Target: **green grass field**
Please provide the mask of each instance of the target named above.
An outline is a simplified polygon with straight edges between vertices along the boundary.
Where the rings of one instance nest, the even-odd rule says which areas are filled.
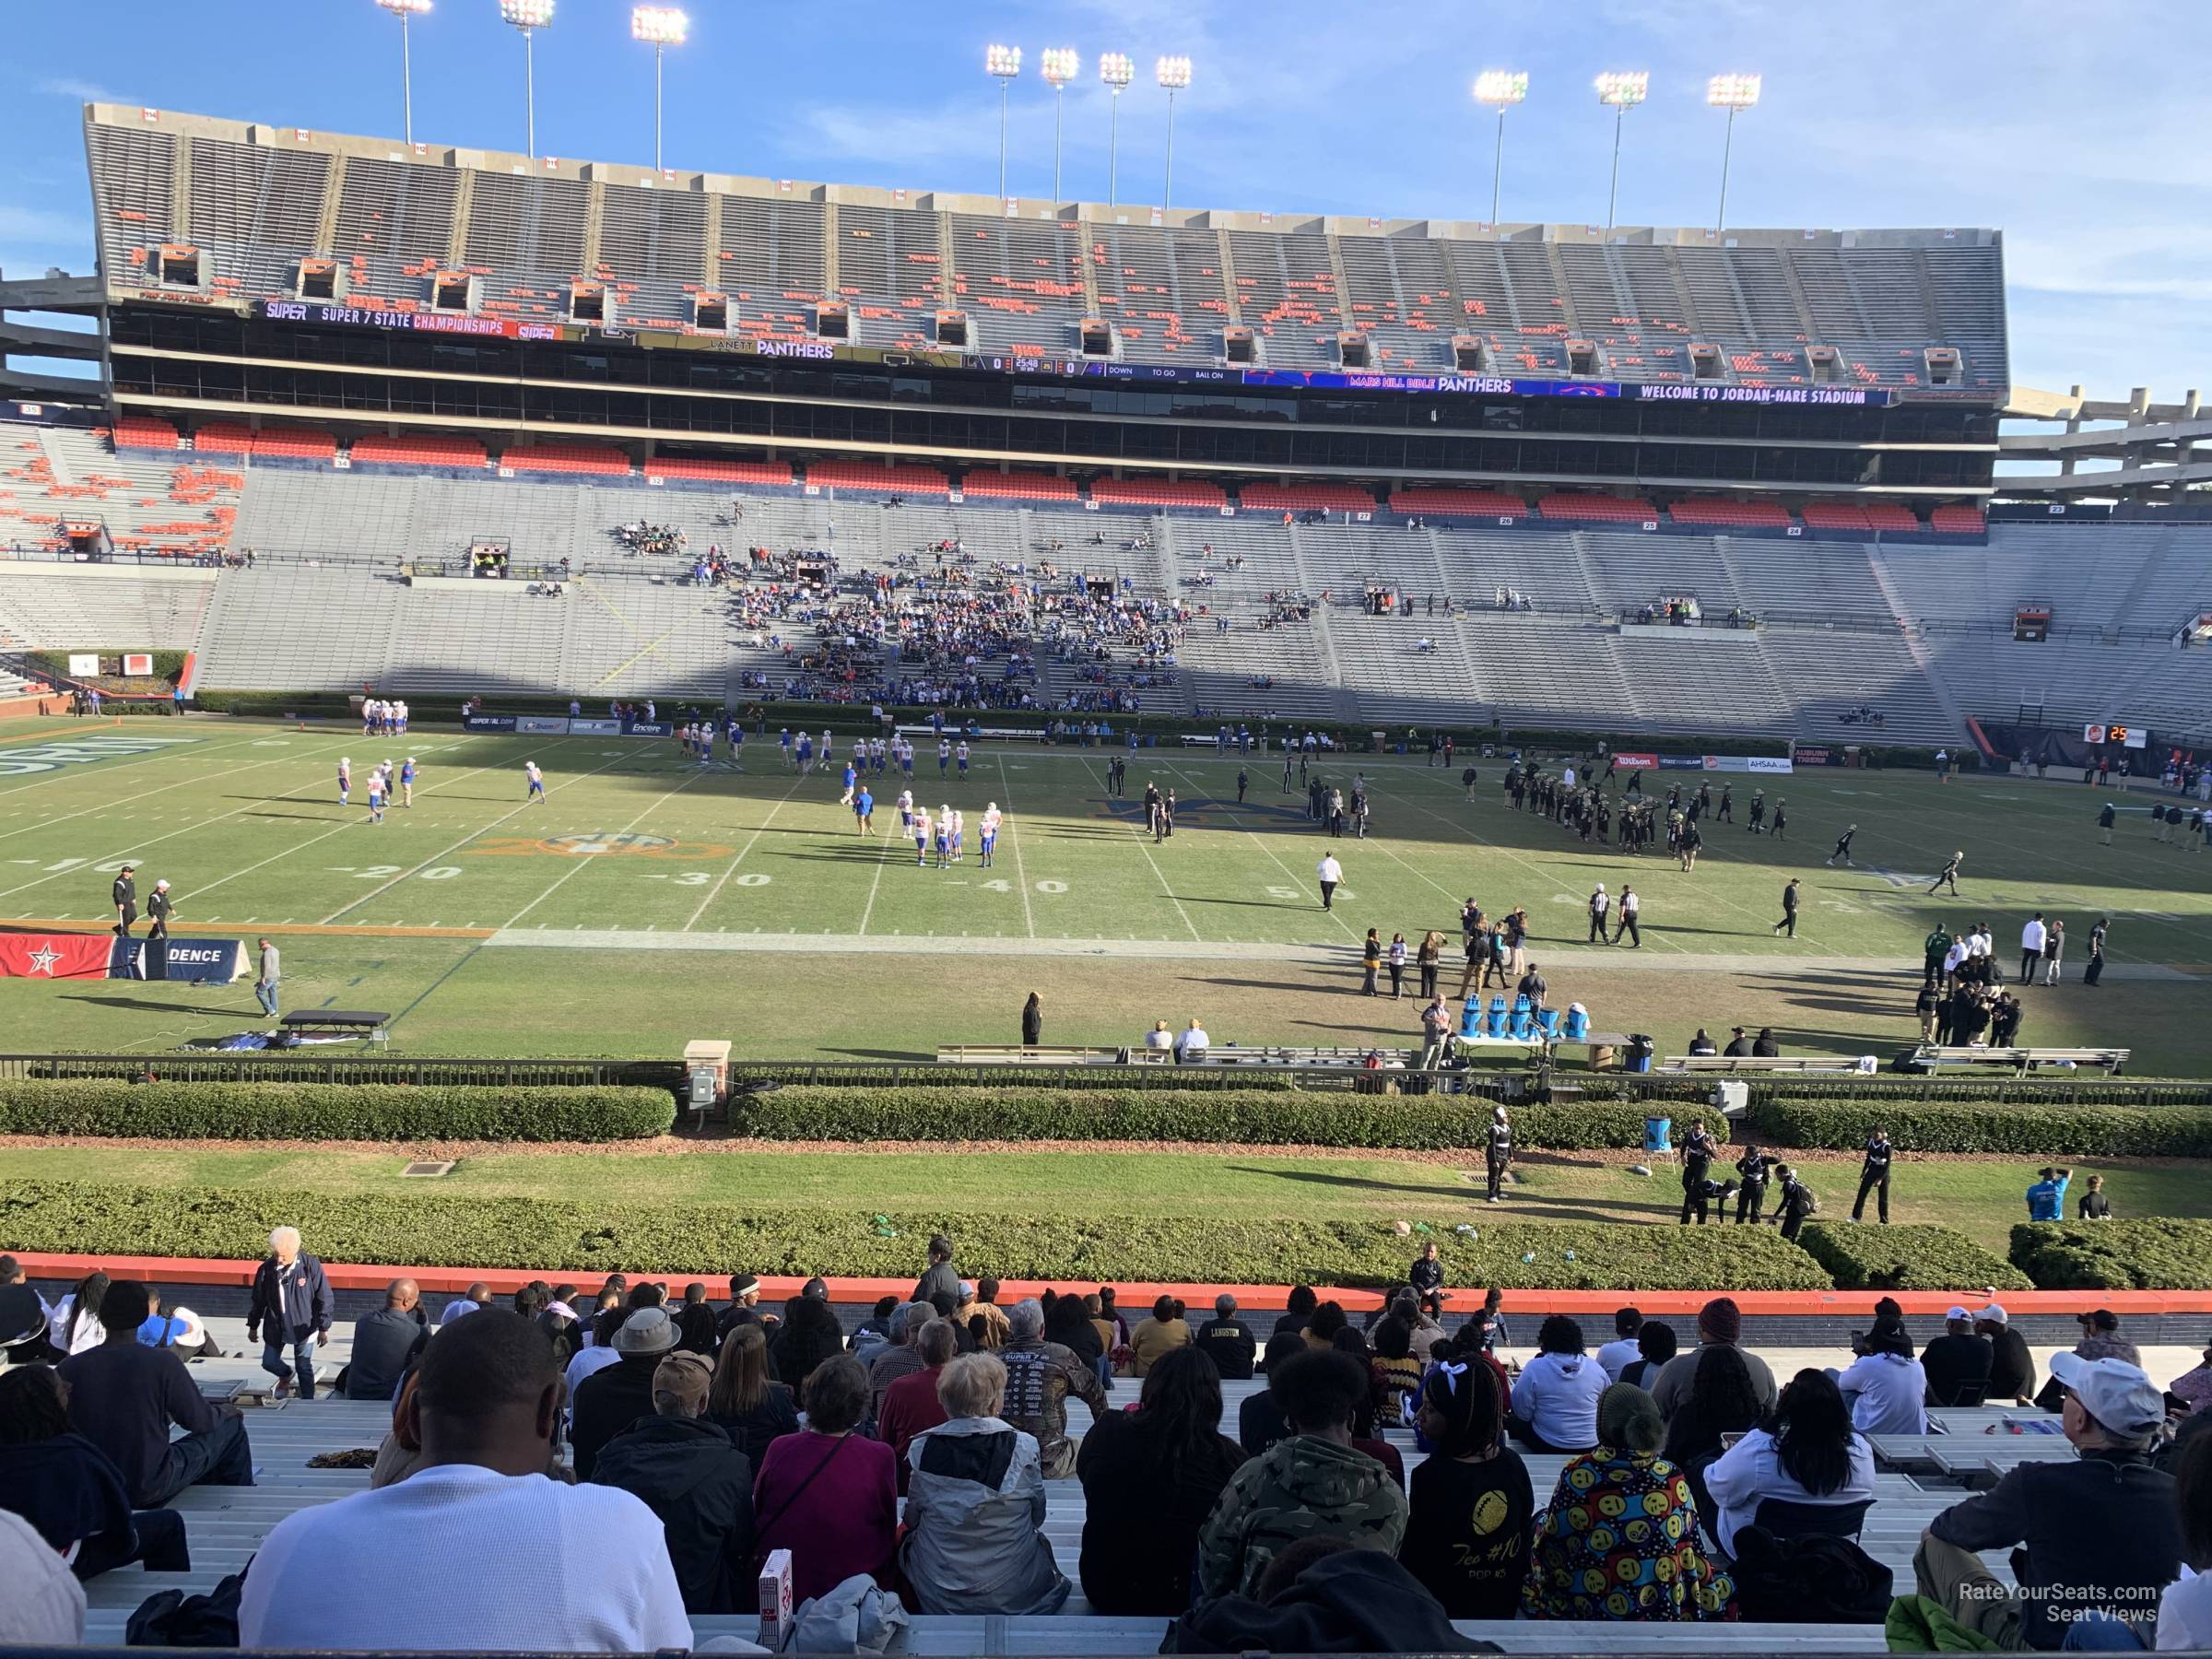
[[[671,744],[622,739],[475,736],[427,728],[404,740],[207,717],[184,721],[0,723],[0,929],[101,925],[112,868],[133,859],[143,894],[166,877],[179,902],[178,937],[282,930],[288,1008],[373,1006],[393,1011],[394,1053],[670,1055],[689,1037],[728,1036],[744,1054],[858,1058],[927,1054],[941,1041],[1012,1041],[1026,993],[1044,994],[1047,1041],[1128,1041],[1155,1018],[1202,1018],[1216,1043],[1411,1041],[1417,1009],[1351,995],[1362,931],[1444,931],[1455,958],[1457,907],[1471,893],[1494,913],[1524,903],[1555,1002],[1583,1000],[1601,1029],[1650,1030],[1676,1053],[1695,1026],[1773,1025],[1788,1052],[1885,1053],[1907,1040],[1921,938],[1936,922],[1991,921],[2004,959],[2030,911],[2063,915],[2073,936],[2065,986],[2029,994],[2026,1041],[2129,1042],[2143,1074],[2212,1069],[2212,861],[2154,842],[2140,811],[2124,815],[2113,847],[2097,844],[2094,794],[2075,784],[1827,771],[1762,781],[1791,812],[1786,843],[1740,829],[1752,779],[1735,779],[1738,827],[1714,825],[1697,872],[1595,846],[1504,805],[1493,760],[1469,804],[1454,775],[1392,759],[1330,762],[1333,781],[1367,768],[1375,808],[1371,839],[1336,844],[1347,876],[1335,912],[1319,910],[1312,872],[1324,845],[1273,757],[1252,756],[1247,801],[1236,802],[1237,760],[1154,749],[1131,760],[1130,795],[1154,780],[1182,799],[1177,835],[1155,846],[1135,801],[1109,801],[1100,753],[984,747],[965,783],[922,759],[915,793],[969,815],[970,855],[954,870],[917,869],[882,781],[874,838],[858,835],[832,774],[799,780],[757,738],[744,772],[685,765]],[[0,980],[7,1048],[155,1052],[258,1024],[249,988]],[[424,767],[415,806],[377,825],[335,801],[335,764],[412,754]],[[1596,880],[1641,894],[1644,948],[1584,949],[1583,900]],[[2089,924],[2111,915],[2112,973],[2094,991],[2077,984]],[[40,746],[79,737],[159,747],[53,764]],[[992,799],[1009,814],[995,868],[980,867],[974,824]],[[1806,882],[1798,937],[1773,936],[1781,887],[1794,874]],[[1953,848],[1968,853],[1960,898],[1928,899],[1929,876]],[[1858,823],[1857,870],[1822,867],[1836,832]],[[530,758],[546,769],[550,798],[525,806],[521,767]]]
[[[666,1151],[662,1148],[560,1152],[465,1151],[452,1174],[433,1182],[401,1178],[399,1149],[213,1149],[129,1146],[6,1148],[0,1160],[11,1180],[98,1180],[202,1192],[238,1188],[538,1198],[609,1204],[806,1206],[869,1212],[959,1205],[963,1211],[1067,1219],[1125,1211],[1135,1204],[1163,1217],[1459,1221],[1490,1215],[1511,1222],[1674,1222],[1681,1198],[1672,1168],[1636,1176],[1629,1155],[1528,1153],[1516,1164],[1513,1197],[1495,1209],[1483,1205],[1480,1166],[1379,1153],[1340,1158],[1206,1151],[1049,1150],[976,1152]],[[2033,1171],[2016,1159],[1900,1159],[1893,1193],[1893,1220],[1949,1227],[2003,1256]],[[2088,1173],[2102,1172],[2119,1214],[2212,1218],[2212,1186],[2193,1162],[2077,1161],[2077,1191]],[[1846,1216],[1855,1189],[1857,1156],[1804,1155],[1798,1160],[1830,1221]]]

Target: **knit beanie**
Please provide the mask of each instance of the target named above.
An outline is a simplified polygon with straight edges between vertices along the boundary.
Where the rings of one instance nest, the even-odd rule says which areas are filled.
[[[1714,1298],[1705,1304],[1699,1313],[1697,1323],[1701,1335],[1710,1341],[1731,1344],[1735,1343],[1741,1335],[1741,1314],[1736,1303],[1729,1297]]]

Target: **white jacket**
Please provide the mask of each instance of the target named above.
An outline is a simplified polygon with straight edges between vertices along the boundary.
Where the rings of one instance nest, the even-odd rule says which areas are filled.
[[[1762,1428],[1749,1431],[1705,1471],[1706,1486],[1718,1508],[1715,1540],[1724,1553],[1734,1555],[1736,1529],[1752,1523],[1759,1503],[1770,1498],[1802,1503],[1841,1506],[1873,1499],[1877,1492],[1874,1453],[1865,1436],[1854,1432],[1851,1440],[1849,1472],[1842,1486],[1826,1494],[1813,1494],[1793,1478],[1780,1462],[1778,1441]]]

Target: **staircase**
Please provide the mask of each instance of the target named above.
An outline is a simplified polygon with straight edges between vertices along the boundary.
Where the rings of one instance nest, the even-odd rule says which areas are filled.
[[[1963,734],[1967,728],[1967,717],[1954,698],[1945,677],[1938,672],[1926,647],[1918,623],[1910,618],[1890,575],[1879,542],[1865,544],[1866,557],[1876,581],[1892,615],[1900,621],[1900,634],[1914,662],[1930,685],[1953,731]]]

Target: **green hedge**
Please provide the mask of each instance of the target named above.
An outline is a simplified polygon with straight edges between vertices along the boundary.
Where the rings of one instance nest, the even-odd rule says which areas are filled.
[[[902,1088],[795,1086],[757,1096],[735,1110],[733,1131],[759,1138],[848,1141],[1085,1140],[1159,1140],[1230,1144],[1429,1149],[1480,1147],[1491,1119],[1492,1102],[1477,1096],[1396,1096],[1238,1088],[1193,1090],[940,1088]],[[1518,1146],[1559,1151],[1641,1147],[1645,1109],[1625,1103],[1571,1103],[1514,1107],[1512,1123]],[[1726,1128],[1717,1113],[1706,1114],[1713,1128]]]
[[[1828,1271],[1840,1289],[1930,1290],[2018,1289],[2032,1288],[2029,1277],[2009,1263],[1960,1234],[1945,1228],[1925,1225],[1857,1226],[1813,1221],[1803,1228],[1798,1243]]]
[[[629,1087],[429,1087],[265,1082],[134,1084],[112,1080],[0,1082],[0,1134],[240,1140],[440,1140],[600,1142],[650,1137],[669,1131],[675,1116],[675,1100],[664,1089]]]
[[[2010,1259],[2041,1289],[2092,1288],[2212,1290],[2212,1220],[2146,1219],[2096,1222],[2016,1223],[2010,1234]]]
[[[1755,1103],[1747,1113],[1747,1128],[1764,1143],[1794,1147],[1851,1150],[1861,1147],[1876,1126],[1886,1127],[1893,1140],[1909,1151],[2014,1155],[2038,1162],[2063,1158],[2100,1156],[2212,1157],[2212,1108],[2040,1105],[1968,1100],[1917,1103],[1787,1100]],[[2033,1174],[2023,1174],[2023,1190]]]
[[[1811,1258],[1770,1230],[1655,1227],[1635,1224],[1503,1224],[1460,1234],[1441,1216],[1405,1237],[1384,1221],[1306,1222],[1111,1214],[1066,1219],[941,1209],[879,1216],[804,1206],[769,1210],[686,1205],[588,1206],[525,1198],[161,1187],[24,1181],[0,1193],[0,1249],[175,1256],[255,1257],[274,1225],[297,1225],[312,1251],[328,1261],[576,1272],[739,1272],[900,1277],[919,1272],[925,1238],[941,1230],[955,1240],[962,1271],[1084,1282],[1137,1279],[1173,1282],[1397,1284],[1426,1238],[1441,1242],[1449,1284],[1533,1288],[1827,1289],[1830,1280]]]

